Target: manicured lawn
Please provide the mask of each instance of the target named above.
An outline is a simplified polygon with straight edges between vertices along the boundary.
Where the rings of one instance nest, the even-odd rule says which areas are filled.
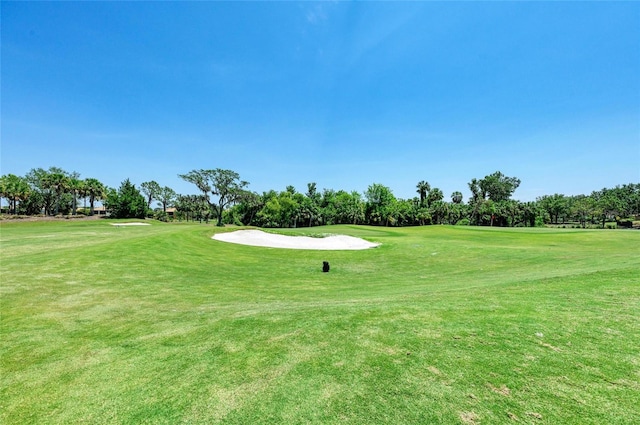
[[[616,230],[510,229],[435,226],[397,229],[353,226],[282,230],[289,234],[340,233],[383,243],[381,247],[364,251],[297,251],[234,245],[210,239],[217,227],[198,224],[162,224],[115,228],[106,221],[4,222],[0,224],[1,273],[0,304],[0,424],[144,423],[167,424],[339,423],[344,424],[491,424],[524,423],[547,424],[640,424],[640,232]],[[323,259],[331,263],[331,273],[321,273]]]

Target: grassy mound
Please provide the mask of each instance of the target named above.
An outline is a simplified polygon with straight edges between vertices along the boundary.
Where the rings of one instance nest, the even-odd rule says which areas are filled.
[[[640,284],[640,233],[562,229],[499,229],[437,226],[395,229],[346,226],[312,229],[316,232],[347,234],[383,244],[378,249],[361,251],[291,251],[221,243],[210,238],[219,228],[195,224],[162,224],[117,228],[99,221],[1,223],[0,421],[4,424],[135,423],[288,423],[443,423],[559,423],[568,424],[637,423],[637,402],[640,391]],[[331,262],[331,273],[321,273],[323,260]],[[281,233],[304,234],[304,230],[288,229]]]

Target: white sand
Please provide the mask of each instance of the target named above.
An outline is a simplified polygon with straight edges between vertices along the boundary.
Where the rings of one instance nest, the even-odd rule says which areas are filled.
[[[150,225],[149,223],[131,222],[129,223],[111,223],[111,225],[116,226],[139,226]]]
[[[301,236],[290,236],[268,233],[258,230],[240,230],[232,232],[215,234],[212,238],[220,241],[246,245],[277,248],[315,250],[361,250],[379,246],[379,243],[374,243],[355,237],[343,235],[334,235],[321,238]]]

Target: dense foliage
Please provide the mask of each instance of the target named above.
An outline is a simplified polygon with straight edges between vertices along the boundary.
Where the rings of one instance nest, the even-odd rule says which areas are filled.
[[[490,226],[530,226],[553,225],[583,227],[631,227],[640,214],[640,182],[593,191],[590,195],[567,196],[562,194],[545,195],[532,202],[522,202],[512,198],[521,182],[519,178],[506,176],[498,171],[479,179],[473,178],[468,184],[470,195],[466,202],[462,191],[455,191],[447,198],[440,189],[423,180],[416,184],[416,198],[398,199],[390,188],[380,183],[372,183],[364,193],[330,189],[318,190],[316,183],[308,183],[306,193],[297,192],[291,185],[281,192],[270,190],[261,194],[247,190],[249,183],[240,179],[239,173],[224,169],[194,170],[178,176],[195,185],[198,194],[178,194],[172,189],[152,181],[140,184],[141,193],[127,180],[118,191],[107,187],[95,178],[80,179],[78,173],[70,173],[56,167],[33,169],[23,177],[10,174],[0,177],[0,196],[9,202],[2,212],[16,215],[63,215],[83,213],[93,215],[95,202],[102,201],[113,217],[153,217],[163,220],[169,219],[208,221],[215,218],[218,225],[228,223],[266,227],[305,227],[333,224],[365,224],[383,226],[407,226],[437,224],[456,224]],[[156,212],[152,210],[153,201],[157,201]],[[85,208],[78,207],[81,201]]]
[[[108,193],[105,202],[107,208],[111,211],[111,215],[115,218],[145,218],[147,208],[146,207],[145,199],[138,189],[127,178],[121,185],[118,191],[111,189]]]

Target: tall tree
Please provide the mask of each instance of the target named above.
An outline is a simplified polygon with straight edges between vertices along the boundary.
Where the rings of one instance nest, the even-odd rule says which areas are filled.
[[[593,193],[596,200],[596,205],[599,211],[601,218],[602,228],[604,228],[607,219],[614,219],[624,208],[623,202],[617,197],[614,191],[607,189],[602,189],[601,191]]]
[[[59,171],[62,170],[51,168],[48,171],[41,168],[36,168],[31,170],[26,174],[25,178],[35,194],[34,198],[38,198],[38,205],[32,205],[33,213],[39,213],[44,212],[45,215],[50,215],[53,211],[55,200],[55,196],[52,190],[47,186],[47,178],[50,172]]]
[[[87,195],[88,197],[86,185],[86,180],[81,180],[79,187],[78,195],[82,200],[83,198],[83,209],[86,215],[87,201]]]
[[[140,186],[142,192],[145,196],[147,204],[147,209],[151,209],[151,204],[154,199],[159,200],[160,191],[162,190],[161,186],[157,182],[152,180],[153,181],[143,182]]]
[[[251,225],[256,215],[264,206],[263,199],[258,193],[247,191],[245,191],[242,196],[239,202],[233,207],[234,213],[238,218],[239,221],[245,225]]]
[[[588,221],[595,215],[596,209],[596,204],[593,198],[586,196],[582,195],[574,198],[572,205],[572,213],[578,220],[578,221],[583,228],[585,228]]]
[[[233,204],[241,199],[245,191],[245,187],[250,183],[240,180],[239,174],[231,170],[217,169],[211,170],[193,170],[186,174],[179,175],[179,177],[196,185],[205,197],[211,208],[215,211],[217,218],[217,225],[222,227],[222,222],[223,212],[226,207]],[[210,201],[210,195],[217,197],[217,203]]]
[[[335,200],[335,205],[337,222],[341,224],[356,224],[361,223],[364,219],[364,203],[360,193],[356,191],[348,192],[341,190],[336,193]]]
[[[94,178],[88,178],[84,180],[84,188],[86,196],[89,197],[90,207],[90,215],[93,216],[94,212],[95,204],[96,200],[101,200],[105,198],[107,191],[105,185],[98,180]]]
[[[485,199],[489,199],[495,202],[506,201],[511,197],[513,193],[519,186],[521,182],[520,179],[513,177],[508,177],[498,171],[497,171],[487,176],[479,181],[479,186]]]
[[[505,202],[509,200],[513,193],[520,186],[520,179],[513,177],[508,177],[498,171],[494,173],[486,176],[482,179],[478,180],[474,178],[468,185],[472,195],[469,204],[472,207],[471,218],[474,224],[486,224],[493,225],[496,218],[500,222],[506,222],[507,217],[500,215],[502,210],[501,207]]]
[[[62,199],[62,195],[65,193],[69,186],[69,177],[63,172],[54,172],[47,175],[44,180],[44,187],[51,190],[55,195],[55,207],[54,214],[56,215],[60,212],[60,208]]]
[[[320,210],[321,214],[322,224],[329,225],[336,224],[337,217],[336,202],[336,191],[332,189],[328,189],[324,188],[322,194],[320,201]]]
[[[309,182],[311,183],[307,183],[307,191],[306,196],[311,199],[313,200],[317,200],[317,192],[316,183],[314,182]]]
[[[448,211],[449,213],[448,219],[449,223],[454,225],[458,223],[466,214],[466,207],[463,203],[457,203],[453,202],[450,206]]]
[[[448,217],[449,211],[448,204],[440,199],[431,201],[428,209],[431,216],[432,222],[434,224],[443,224],[444,220]]]
[[[394,205],[397,201],[390,188],[378,183],[374,183],[368,187],[365,193],[365,197],[367,201],[366,210],[366,216],[371,224],[380,224],[389,225],[394,219],[397,209],[395,205]]]
[[[144,197],[136,187],[127,178],[121,185],[117,192],[115,191],[109,191],[106,201],[108,207],[111,211],[111,215],[115,218],[145,218],[147,208],[146,207],[146,201]]]
[[[72,215],[77,215],[77,200],[79,196],[83,190],[83,180],[79,179],[79,174],[74,172],[68,179],[68,189],[72,195],[73,199],[72,206]]]
[[[471,223],[479,226],[481,216],[480,212],[483,203],[485,199],[485,195],[481,191],[479,179],[474,178],[467,184],[470,190],[472,195],[468,202],[471,209],[470,214]]]
[[[419,193],[420,199],[420,206],[425,206],[425,202],[427,195],[427,194],[431,189],[430,184],[424,180],[417,183],[417,193]]]
[[[442,201],[444,199],[444,195],[442,191],[438,188],[433,188],[428,192],[426,203],[427,201],[427,206],[431,206],[434,202]]]
[[[175,200],[177,196],[175,191],[169,187],[165,186],[165,187],[160,188],[156,195],[158,200],[162,206],[164,214],[166,213],[167,207],[170,207]]]
[[[538,204],[548,213],[551,223],[558,224],[560,217],[563,217],[563,223],[566,216],[569,211],[569,200],[564,194],[557,194],[551,195],[546,195],[537,198]]]

